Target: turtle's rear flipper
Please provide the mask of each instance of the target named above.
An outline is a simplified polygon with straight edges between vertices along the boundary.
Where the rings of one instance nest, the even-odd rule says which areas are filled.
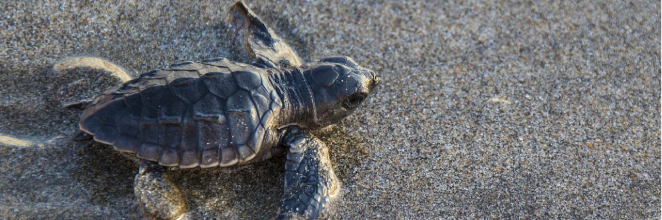
[[[243,42],[244,46],[251,56],[257,59],[257,63],[272,67],[301,66],[301,60],[291,47],[284,41],[241,1],[238,1],[230,7],[230,15],[226,21],[243,37]]]
[[[79,131],[73,138],[74,141],[85,141],[90,140],[94,137],[93,136],[89,134],[82,131]]]
[[[284,144],[289,147],[289,152],[287,155],[285,179],[285,191],[284,198],[282,202],[278,219],[293,218],[298,218],[315,219],[320,213],[327,206],[329,201],[338,195],[340,185],[336,176],[331,167],[328,154],[328,150],[323,142],[307,133],[294,132],[287,135],[284,139]]]
[[[82,101],[71,103],[65,103],[62,108],[69,109],[76,109],[83,110],[93,101],[91,100],[82,100]],[[82,131],[78,131],[74,136],[72,139],[75,141],[85,141],[93,139],[93,136],[87,133]]]
[[[83,110],[93,101],[91,100],[83,100],[78,102],[72,103],[65,103],[62,108],[69,109],[76,109]],[[93,139],[93,136],[87,133],[82,131],[78,131],[74,136],[72,139],[75,141],[85,141]]]
[[[63,108],[68,109],[78,109],[83,110],[94,100],[90,99],[88,100],[82,100],[78,102],[74,102],[66,103],[63,105]]]

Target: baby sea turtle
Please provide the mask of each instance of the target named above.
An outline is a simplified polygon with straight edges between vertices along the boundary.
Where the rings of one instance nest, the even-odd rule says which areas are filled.
[[[288,45],[282,40],[249,9],[240,1],[232,5],[229,20],[239,32],[243,33],[244,46],[256,60],[253,64],[238,63],[222,58],[174,64],[167,69],[149,71],[95,98],[91,101],[77,106],[84,109],[79,124],[81,132],[76,139],[90,139],[113,146],[116,150],[134,154],[143,161],[138,176],[163,171],[162,167],[194,168],[227,167],[257,162],[282,154],[286,154],[285,192],[278,218],[295,215],[311,219],[316,218],[329,200],[338,193],[339,184],[330,165],[326,145],[308,132],[337,123],[356,109],[366,98],[380,81],[373,71],[362,67],[349,57],[339,56],[304,64]],[[156,174],[155,181],[167,181]]]

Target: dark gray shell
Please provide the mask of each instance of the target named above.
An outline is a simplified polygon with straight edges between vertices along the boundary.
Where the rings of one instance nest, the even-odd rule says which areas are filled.
[[[196,167],[229,166],[249,161],[260,151],[266,134],[273,127],[274,119],[280,111],[282,104],[280,98],[275,92],[264,69],[249,65],[231,62],[223,58],[199,62],[186,62],[173,65],[168,69],[151,71],[143,74],[138,78],[127,82],[120,87],[97,97],[81,116],[80,130],[93,135],[96,141],[114,146],[119,151],[135,153],[140,158],[152,161],[157,161],[164,166]]]

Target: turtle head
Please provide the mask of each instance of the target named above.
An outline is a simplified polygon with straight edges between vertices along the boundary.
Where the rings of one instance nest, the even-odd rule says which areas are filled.
[[[315,122],[315,127],[325,127],[337,123],[350,114],[363,102],[379,83],[379,79],[376,74],[372,70],[360,67],[352,58],[341,56],[322,59],[315,63],[309,63],[310,69],[306,70],[304,74],[309,78],[310,85],[313,95],[316,113]]]

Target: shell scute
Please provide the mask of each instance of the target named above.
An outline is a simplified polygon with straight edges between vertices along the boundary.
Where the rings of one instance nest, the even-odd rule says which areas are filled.
[[[94,137],[95,141],[111,145],[115,144],[115,143],[117,139],[120,134],[116,127],[117,126],[105,125],[99,129],[97,133]]]
[[[205,86],[200,79],[196,78],[181,78],[174,81],[168,85],[172,91],[172,93],[180,99],[189,104],[195,103],[199,100],[205,95],[207,94],[207,90]]]
[[[197,79],[199,78],[199,74],[197,70],[187,71],[182,70],[178,71],[170,71],[166,77],[165,79],[166,79],[167,84],[170,84],[178,80],[193,79]]]
[[[136,88],[135,93],[125,93],[124,96],[124,100],[127,106],[132,107],[133,107],[137,106],[142,107],[143,103],[142,104],[142,99],[140,95],[138,90]]]
[[[234,165],[238,163],[238,157],[236,147],[232,146],[227,146],[221,149],[221,158],[220,165],[221,167],[225,167]]]
[[[248,161],[255,157],[256,153],[256,152],[252,150],[249,146],[245,145],[239,145],[238,147],[237,145],[238,159],[239,161],[243,162]]]
[[[163,147],[170,148],[177,148],[180,146],[182,137],[182,130],[181,126],[177,125],[169,124],[163,124],[159,126],[159,136],[158,134],[159,140],[159,145]]]
[[[128,107],[124,113],[118,121],[117,127],[120,133],[134,136],[140,132],[140,126],[139,128],[140,119],[142,112],[142,105],[134,105]]]
[[[154,108],[158,108],[162,105],[167,101],[172,100],[173,96],[167,86],[163,85],[158,85],[160,86],[155,86],[151,87],[141,90],[140,94],[142,99],[143,105]]]
[[[159,123],[164,124],[172,124],[177,125],[181,123],[183,115],[186,111],[187,107],[185,103],[177,98],[175,98],[169,102],[165,102],[163,106],[159,110],[158,117]]]
[[[165,149],[162,153],[158,160],[158,163],[163,166],[178,166],[179,164],[179,158],[177,150],[172,148],[170,149]]]
[[[143,143],[138,150],[137,149],[136,155],[140,158],[146,159],[152,161],[158,161],[159,158],[163,149],[161,146],[154,144],[147,143]]]
[[[263,86],[261,86],[251,90],[251,97],[258,114],[258,117],[263,117],[264,113],[270,108],[270,104],[271,100],[270,101],[268,97],[268,93],[266,90]]]
[[[207,94],[207,95],[197,102],[193,107],[193,119],[197,121],[205,121],[213,123],[225,123],[226,121],[223,102],[217,97],[211,94]]]
[[[204,122],[202,121],[198,121],[197,124],[198,139],[199,143],[198,144],[199,148],[204,149],[211,149],[220,148],[229,145],[230,140],[230,131],[227,125],[223,124],[211,123]]]
[[[202,76],[201,75],[201,79],[209,91],[211,93],[219,97],[226,98],[230,97],[236,92],[238,88],[236,83],[234,79],[230,73],[226,72],[214,72],[212,73],[208,73]]]
[[[186,150],[182,152],[181,160],[179,166],[182,168],[190,168],[198,166],[200,162],[199,151],[196,149],[192,150]]]
[[[248,144],[247,144],[254,152],[258,152],[259,150],[259,146],[263,145],[262,144],[263,139],[265,131],[264,127],[262,125],[258,125],[254,132],[253,131],[252,141],[248,142]]]
[[[140,138],[145,142],[154,144],[158,144],[159,131],[158,114],[158,110],[154,108],[143,106],[142,113],[139,124],[140,128]]]
[[[261,74],[260,74],[255,71],[233,71],[232,74],[234,77],[239,87],[241,88],[249,91],[257,87],[262,85],[262,78]]]
[[[219,67],[223,67],[227,68],[228,66],[232,65],[231,61],[230,61],[226,58],[222,57],[218,57],[218,58],[207,59],[202,61],[202,63],[213,66]]]
[[[103,104],[97,108],[98,110],[94,112],[95,117],[103,124],[113,126],[117,125],[118,118],[125,112],[127,106],[123,99],[119,98],[121,99],[116,99]]]
[[[219,149],[209,149],[202,151],[201,156],[200,168],[204,168],[218,166],[220,162],[219,159]]]
[[[191,109],[188,109],[185,114],[181,125],[182,131],[182,138],[180,148],[183,149],[193,149],[198,147],[198,132],[197,128],[196,123],[193,118]]]
[[[231,135],[232,133],[231,144],[236,146],[245,144],[249,139],[251,134],[259,120],[256,110],[250,98],[250,95],[247,91],[241,90],[228,99],[226,113],[229,123],[231,126]]]
[[[206,67],[202,64],[198,62],[186,61],[182,61],[184,62],[181,62],[173,64],[170,65],[169,69],[175,70],[190,71],[195,71]]]
[[[122,152],[134,152],[142,145],[142,141],[134,137],[122,134],[118,138],[114,146],[115,149]]]
[[[95,117],[94,118],[93,111],[91,114],[86,117],[82,118],[79,127],[82,131],[86,132],[93,135],[96,135],[97,131],[103,126],[103,123]]]

